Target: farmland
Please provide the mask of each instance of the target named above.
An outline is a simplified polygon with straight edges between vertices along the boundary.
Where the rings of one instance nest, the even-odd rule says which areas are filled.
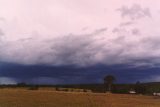
[[[44,89],[34,90],[30,90],[17,88],[13,89],[9,88],[4,88],[6,89],[0,89],[0,107],[160,107],[160,98],[151,96],[135,95],[119,94],[101,93],[81,92],[71,92],[57,91]]]

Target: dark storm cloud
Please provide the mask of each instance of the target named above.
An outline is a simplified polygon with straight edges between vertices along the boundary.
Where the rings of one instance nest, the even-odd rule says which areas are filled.
[[[88,68],[76,68],[73,66],[45,66],[41,65],[33,66],[27,66],[16,64],[4,64],[3,62],[3,66],[0,69],[1,70],[0,75],[0,77],[17,78],[17,81],[21,81],[32,82],[32,83],[37,82],[43,83],[45,79],[46,83],[48,78],[48,82],[55,83],[76,83],[84,82],[86,81],[88,76],[91,77],[89,76],[93,77],[91,76],[95,73],[93,68],[93,71]],[[90,82],[96,82],[97,80],[97,78],[96,78],[92,80],[87,81]]]
[[[125,82],[130,83],[134,83],[139,80],[140,81],[142,81],[150,78],[150,74],[154,73],[155,74],[159,75],[159,68],[129,68],[129,65],[114,65],[110,66],[102,65],[96,65],[94,66],[77,68],[72,66],[45,66],[41,65],[31,66],[27,66],[16,64],[3,63],[3,65],[0,69],[0,78],[8,80],[8,81],[13,80],[14,80],[15,84],[17,82],[25,82],[35,84],[33,83],[46,84],[66,84],[85,83],[102,83],[105,75],[110,74],[114,75],[116,78],[118,83],[122,83]]]

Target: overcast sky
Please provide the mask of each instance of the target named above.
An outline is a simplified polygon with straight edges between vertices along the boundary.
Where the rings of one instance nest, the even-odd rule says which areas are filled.
[[[31,82],[56,83],[64,83],[65,79],[72,77],[78,81],[76,82],[84,82],[85,78],[90,77],[96,80],[91,82],[100,82],[101,75],[110,74],[117,75],[122,82],[130,82],[127,79],[133,76],[135,80],[140,79],[143,81],[160,81],[160,77],[157,73],[160,65],[160,21],[160,0],[84,0],[0,0],[0,73],[1,71],[0,79],[1,83],[15,83],[22,80]],[[126,71],[117,74],[118,70],[112,66],[122,65],[120,68],[124,68]],[[47,66],[43,72],[36,72],[43,66]],[[108,67],[113,68],[112,72],[108,70],[105,71]],[[30,74],[33,65],[35,69],[32,74]],[[69,65],[69,71],[65,69],[62,69]],[[86,71],[80,70],[85,68],[90,69]],[[122,75],[128,75],[125,80]],[[95,67],[100,66],[94,73]],[[23,73],[26,73],[27,77],[23,76]],[[156,72],[151,72],[154,68]],[[141,75],[140,71],[145,72]],[[17,66],[21,68],[23,69],[17,69]],[[47,76],[52,73],[51,77]],[[132,70],[136,68],[136,72]],[[57,72],[57,67],[60,68]],[[99,77],[94,76],[99,74]],[[31,70],[29,72],[25,69]],[[79,72],[76,73],[77,68]]]

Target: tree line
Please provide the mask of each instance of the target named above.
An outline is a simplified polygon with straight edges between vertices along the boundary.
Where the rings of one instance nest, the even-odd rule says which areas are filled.
[[[111,75],[107,75],[105,76],[104,76],[103,80],[103,84],[77,84],[67,85],[69,84],[65,85],[36,85],[36,84],[34,85],[28,84],[24,82],[18,83],[15,85],[0,85],[0,88],[10,87],[14,88],[19,87],[25,87],[30,90],[38,90],[40,86],[41,87],[52,87],[56,89],[58,91],[62,89],[64,89],[66,91],[71,91],[66,88],[78,89],[83,89],[84,91],[89,90],[93,92],[100,93],[104,93],[106,92],[127,94],[128,93],[131,91],[135,91],[137,95],[138,94],[153,94],[155,92],[159,93],[160,91],[160,82],[158,83],[142,83],[138,81],[134,84],[116,84],[116,82],[117,80],[115,76]]]
[[[113,83],[117,80],[116,79],[113,75],[108,75],[104,77],[104,88],[105,92],[121,93],[129,93],[131,91],[136,93],[137,94],[154,94],[152,93],[157,92],[159,93],[160,91],[160,83],[142,83],[139,81],[138,81],[134,84],[124,84],[118,85],[117,83],[117,85]]]

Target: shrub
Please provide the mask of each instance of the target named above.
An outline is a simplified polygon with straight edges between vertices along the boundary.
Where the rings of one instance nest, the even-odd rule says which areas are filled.
[[[29,87],[29,90],[38,90],[40,88],[37,86],[33,86]]]
[[[57,87],[54,89],[57,91],[59,91],[59,88]]]

